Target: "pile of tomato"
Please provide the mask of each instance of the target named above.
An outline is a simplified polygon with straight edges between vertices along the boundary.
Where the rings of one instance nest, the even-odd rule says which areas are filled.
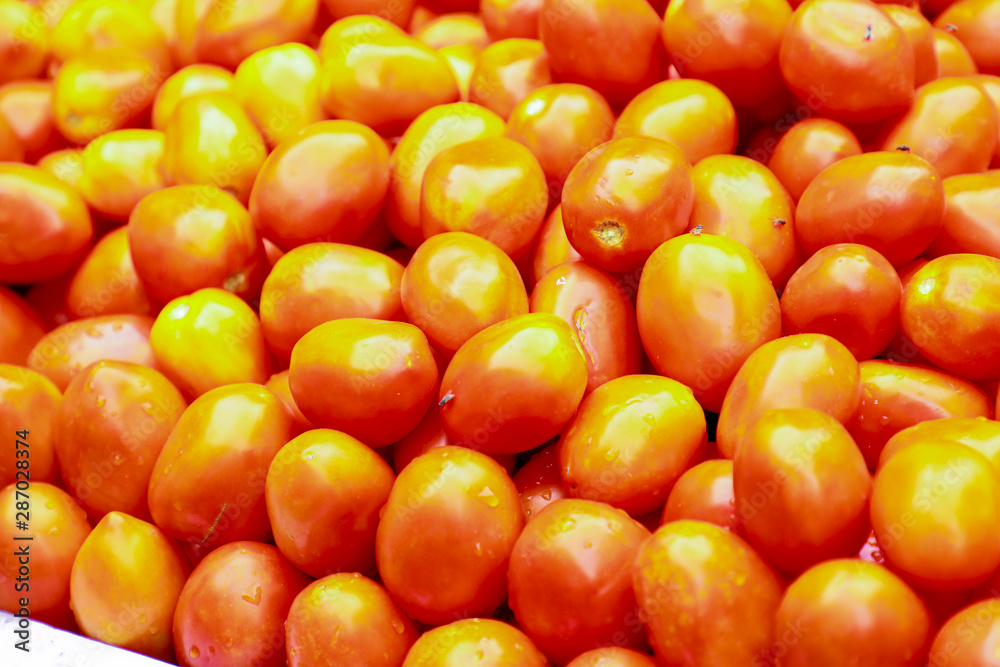
[[[1000,164],[1000,0],[935,0],[879,5],[867,0],[237,0],[0,0],[0,609],[15,615],[15,653],[28,661],[32,623],[44,623],[181,666],[290,667],[1000,667]]]

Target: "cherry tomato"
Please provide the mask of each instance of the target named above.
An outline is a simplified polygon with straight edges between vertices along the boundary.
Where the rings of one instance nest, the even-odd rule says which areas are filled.
[[[900,4],[883,4],[881,8],[905,33],[908,41],[913,49],[915,58],[915,85],[919,87],[928,82],[938,78],[938,64],[935,49],[934,29],[930,22],[917,8]]]
[[[733,483],[733,461],[726,459],[712,459],[700,463],[686,470],[677,480],[670,491],[662,516],[661,525],[685,519],[702,521],[714,524],[735,532],[739,529],[740,521],[736,511]]]
[[[101,238],[94,246],[78,267],[67,287],[65,302],[67,314],[74,319],[104,315],[124,314],[145,315],[153,314],[157,307],[153,305],[137,275],[131,256],[127,226],[123,226]]]
[[[484,0],[480,3],[479,8],[485,28],[491,40],[496,41],[509,38],[518,38],[537,39],[539,35],[539,16],[543,4],[543,0]]]
[[[879,469],[893,456],[899,451],[916,443],[933,440],[947,440],[960,443],[978,451],[992,461],[1000,471],[1000,423],[984,417],[967,418],[963,417],[953,417],[926,420],[899,431],[890,438],[883,449],[878,464]]]
[[[549,69],[549,57],[542,43],[536,39],[503,39],[484,48],[477,60],[471,77],[468,98],[470,102],[479,104],[495,112],[506,120],[510,116],[513,109],[533,91],[552,82],[552,75]]]
[[[794,125],[778,139],[766,164],[787,190],[794,201],[798,202],[808,185],[820,172],[841,159],[862,154],[862,148],[857,138],[849,128],[842,124],[826,118],[808,118]]]
[[[947,29],[966,47],[976,64],[979,71],[985,74],[1000,75],[1000,48],[996,41],[996,35],[1000,28],[1000,4],[994,0],[961,0],[949,7],[935,18],[935,26]]]
[[[195,64],[180,69],[164,81],[157,91],[152,109],[151,123],[153,128],[161,131],[166,129],[168,123],[179,103],[185,99],[212,92],[229,93],[233,91],[234,79],[232,72],[214,65],[202,64]]]
[[[995,170],[980,174],[968,174],[949,177],[943,180],[946,204],[941,231],[924,254],[932,258],[950,254],[973,253],[1000,258],[1000,232],[995,223],[995,212],[1000,201],[1000,171]]]
[[[36,163],[44,156],[64,146],[65,142],[55,127],[52,111],[52,81],[24,80],[9,83],[0,87],[0,117],[4,120],[23,149],[25,163]]]
[[[528,273],[531,288],[545,275],[552,269],[561,264],[582,259],[579,254],[569,242],[563,222],[561,205],[557,205],[546,219],[536,238],[536,242],[531,254],[531,265]]]
[[[47,328],[39,314],[18,294],[0,285],[0,363],[19,365],[25,365],[32,349],[46,334]]]
[[[0,488],[16,482],[19,460],[30,459],[30,482],[52,482],[58,475],[55,457],[54,421],[63,396],[58,388],[44,375],[20,366],[0,363],[0,427],[4,433],[15,434],[25,429],[29,431],[28,438],[17,438],[28,443],[27,453],[19,454],[22,448],[15,443],[7,448],[0,457]],[[20,470],[25,470],[25,464],[21,464]]]
[[[403,667],[433,667],[437,665],[463,665],[476,663],[488,667],[545,667],[549,664],[545,657],[524,633],[512,626],[496,620],[475,618],[460,620],[430,630],[419,638],[402,663]]]

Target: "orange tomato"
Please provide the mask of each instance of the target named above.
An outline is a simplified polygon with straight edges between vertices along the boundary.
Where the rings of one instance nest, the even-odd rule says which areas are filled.
[[[421,667],[439,662],[446,664],[470,664],[481,660],[477,657],[482,654],[485,660],[498,665],[516,664],[522,667],[543,667],[549,664],[545,657],[525,634],[511,624],[487,618],[476,618],[455,621],[427,631],[416,641],[403,662],[401,667]]]
[[[77,188],[92,210],[112,220],[126,221],[139,201],[148,194],[166,186],[162,170],[165,142],[165,133],[155,130],[114,130],[98,137],[87,145],[82,154],[82,173]]]
[[[526,521],[530,521],[549,505],[565,497],[561,479],[557,445],[549,445],[536,453],[513,475],[513,480],[520,495]]]
[[[47,154],[38,161],[37,166],[75,190],[82,176],[82,156],[83,150],[78,148],[66,148]]]
[[[55,453],[54,421],[62,398],[60,390],[44,375],[19,365],[0,363],[0,426],[8,433],[14,434],[25,429],[29,430],[28,437],[21,439],[28,442],[30,462],[30,482],[51,482],[58,476]],[[18,478],[18,462],[26,456],[17,454],[22,448],[15,445],[7,448],[0,457],[0,488],[14,484]]]
[[[686,470],[677,480],[671,489],[664,508],[661,525],[686,519],[702,521],[717,525],[733,532],[739,530],[741,519],[737,516],[733,484],[733,461],[726,459],[711,459],[700,463]]]
[[[98,241],[80,264],[69,283],[65,296],[66,313],[73,319],[103,315],[125,314],[144,315],[154,314],[155,309],[136,273],[129,247],[128,228],[123,226],[108,234]]]
[[[482,48],[489,44],[489,39],[482,19],[475,14],[461,13],[447,13],[432,19],[413,32],[415,38],[433,48],[437,49],[457,45],[470,45]]]
[[[944,28],[967,48],[979,71],[985,74],[1000,75],[1000,48],[995,37],[1000,29],[1000,4],[995,0],[961,0],[950,6],[935,19],[934,24],[940,28]]]
[[[271,376],[265,384],[282,403],[293,422],[293,434],[297,435],[316,428],[305,417],[295,403],[290,391],[289,380],[289,371],[286,369]]]
[[[982,416],[973,418],[961,417],[949,417],[922,421],[896,432],[886,443],[880,455],[878,465],[878,470],[895,454],[905,448],[917,443],[935,440],[953,441],[967,446],[983,454],[1000,470],[1000,422]]]
[[[982,174],[968,174],[949,177],[943,180],[946,205],[941,231],[924,254],[931,258],[960,253],[973,253],[1000,258],[1000,231],[994,223],[996,207],[1000,199],[1000,171],[993,170]]]
[[[164,33],[143,7],[123,0],[78,0],[70,5],[51,29],[50,44],[53,57],[57,61],[65,62],[75,57],[107,49],[123,48],[136,52],[165,69],[170,68],[170,56]]]
[[[533,91],[551,83],[552,77],[549,67],[549,57],[542,43],[538,40],[517,38],[497,41],[484,48],[477,59],[470,81],[468,99],[495,112],[506,120],[510,116],[513,109]]]
[[[807,118],[791,127],[776,143],[770,156],[765,162],[769,168],[788,191],[794,201],[798,202],[807,187],[821,171],[844,158],[859,155],[863,152],[859,141],[852,131],[843,124],[824,118]]]
[[[984,91],[991,99],[1000,111],[1000,76],[988,75],[979,75],[973,78],[982,86]],[[997,149],[990,164],[990,169],[996,169],[1000,168],[1000,140],[998,138]],[[2,109],[2,101],[0,101],[0,109]]]
[[[438,52],[446,59],[455,77],[459,88],[461,100],[468,101],[472,75],[481,50],[479,46],[460,44],[439,48]]]
[[[0,85],[13,81],[36,78],[42,75],[48,60],[50,44],[49,33],[46,27],[46,18],[42,9],[29,2],[21,0],[0,0],[0,60]]]
[[[971,667],[986,667],[997,649],[995,636],[997,631],[996,598],[992,598],[972,604],[951,616],[939,629],[929,649],[930,665],[967,665]]]
[[[190,97],[213,92],[229,93],[233,90],[234,78],[232,73],[218,66],[203,64],[196,64],[182,68],[166,79],[157,91],[153,104],[151,122],[154,129],[165,130],[168,122],[181,101]]]
[[[929,20],[916,8],[899,4],[884,4],[880,7],[905,33],[908,41],[913,49],[915,58],[915,85],[919,87],[928,82],[938,78],[938,63],[935,47],[934,29]]]
[[[581,260],[582,258],[569,242],[563,222],[561,205],[557,205],[543,224],[537,237],[531,256],[531,263],[527,280],[530,288],[553,268],[563,263]]]
[[[482,0],[479,7],[485,29],[492,41],[513,38],[538,39],[539,35],[539,16],[544,0]]]
[[[978,74],[978,69],[969,52],[959,39],[946,29],[934,28],[933,32],[935,55],[938,68],[938,78],[973,75]]]
[[[53,82],[27,80],[13,82],[0,86],[0,117],[9,127],[23,149],[25,162],[36,163],[44,156],[66,144],[53,123],[52,98]]]

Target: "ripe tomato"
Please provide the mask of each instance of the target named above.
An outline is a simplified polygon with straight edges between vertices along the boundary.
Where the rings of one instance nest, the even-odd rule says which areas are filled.
[[[913,425],[898,432],[890,438],[883,449],[878,463],[879,469],[893,456],[899,451],[916,443],[934,440],[946,440],[960,443],[978,451],[988,458],[1000,471],[1000,423],[984,417],[968,418],[960,417],[927,420]]]
[[[837,667],[848,664],[864,667],[879,667],[892,664],[901,667],[916,667],[923,665],[932,622],[924,603],[902,580],[885,567],[853,559],[838,559],[819,564],[807,571],[789,586],[778,609],[775,621],[778,641],[767,657],[778,657],[778,663],[790,667]]]
[[[1000,28],[1000,4],[995,0],[961,0],[949,7],[935,18],[935,26],[946,29],[958,39],[967,48],[979,71],[985,74],[1000,75],[1000,49],[995,38]]]
[[[219,664],[218,653],[226,663],[267,667],[277,667],[286,665],[285,622],[294,599],[307,586],[308,578],[293,567],[273,546],[256,542],[242,541],[222,546],[206,556],[194,569],[181,591],[173,621],[173,636],[178,662],[183,667],[196,667]]]
[[[657,667],[657,663],[648,655],[629,649],[615,646],[611,647],[594,649],[578,656],[567,665],[567,667]]]
[[[990,598],[968,606],[952,616],[938,631],[929,650],[929,666],[934,667],[946,667],[950,665],[966,665],[970,667],[987,667],[993,659],[999,648],[996,637],[998,620],[997,612],[998,598]]]
[[[26,80],[13,82],[0,86],[0,117],[4,120],[23,149],[25,163],[35,163],[44,156],[64,146],[65,142],[54,125],[52,106],[53,81]]]
[[[17,454],[21,449],[15,444],[6,448],[0,456],[0,489],[16,481],[19,460],[30,458],[30,481],[35,482],[51,482],[58,476],[55,455],[54,421],[63,396],[58,388],[44,375],[20,366],[0,363],[0,429],[9,434],[28,429],[29,433],[27,454]]]
[[[486,47],[489,43],[489,38],[486,32],[483,21],[479,16],[462,13],[447,13],[439,16],[429,21],[413,32],[415,38],[436,49],[457,45],[472,45],[481,48]]]
[[[980,174],[968,174],[949,177],[943,180],[946,205],[941,231],[924,254],[932,258],[950,254],[973,253],[1000,258],[1000,230],[995,223],[995,213],[1000,202],[1000,171],[995,170]]]
[[[145,315],[153,314],[157,307],[153,305],[137,275],[131,256],[128,238],[128,227],[123,226],[106,235],[94,245],[90,252],[79,265],[68,284],[65,296],[66,313],[74,319],[104,315],[124,314]]]
[[[159,372],[141,365],[115,361],[101,361],[87,367],[70,382],[52,422],[55,450],[64,487],[87,512],[92,521],[98,521],[109,512],[118,511],[146,521],[151,518],[147,502],[148,485],[157,459],[186,405],[181,393]]]
[[[70,601],[75,618],[83,634],[102,642],[131,650],[162,660],[173,660],[174,654],[171,626],[177,602],[191,567],[174,543],[156,526],[122,512],[110,512],[98,523],[83,542],[73,563],[69,584]]]
[[[778,139],[769,158],[766,162],[767,166],[784,186],[794,201],[798,202],[806,188],[819,173],[841,159],[862,154],[862,148],[857,138],[849,128],[842,124],[826,118],[808,118],[794,125]]]
[[[486,328],[473,336],[457,351],[442,378],[439,394],[439,406],[446,433],[454,442],[492,454],[522,452],[543,444],[562,431],[573,416],[584,395],[588,379],[586,358],[570,325],[557,316],[546,313],[534,313],[511,318]]]
[[[312,242],[354,242],[371,226],[385,199],[389,182],[389,154],[384,142],[370,129],[356,122],[340,120],[314,123],[277,148],[262,166],[250,197],[250,213],[257,230],[285,251]],[[308,179],[301,178],[306,172],[310,175]]]
[[[1000,75],[984,75],[975,75],[974,80],[980,84],[986,93],[991,99],[1000,111]],[[1000,140],[998,140],[997,149],[990,164],[990,169],[995,169],[1000,168]],[[0,98],[0,111],[2,111],[2,98]]]
[[[151,61],[165,68],[170,66],[170,56],[164,34],[142,6],[119,0],[79,0],[68,7],[51,29],[50,36],[50,47],[54,60],[65,62],[77,56],[101,50],[123,47],[138,52]]]
[[[560,473],[558,445],[550,445],[536,453],[514,474],[513,480],[520,495],[526,520],[530,521],[549,505],[565,497]]]
[[[413,646],[402,663],[402,667],[433,667],[437,665],[464,665],[476,663],[499,667],[546,667],[549,663],[524,633],[512,626],[496,620],[475,618],[460,620],[435,628],[425,633]]]
[[[42,10],[32,3],[20,0],[1,0],[0,5],[0,44],[0,84],[5,84],[11,81],[36,78],[43,73],[49,54],[49,35],[46,29],[46,17]]]
[[[271,376],[265,384],[268,389],[272,391],[285,407],[287,412],[292,419],[294,436],[316,428],[305,417],[295,403],[290,391],[288,370],[284,370]]]
[[[285,629],[289,667],[330,667],[357,662],[372,667],[399,667],[418,636],[413,624],[379,584],[357,573],[331,574],[309,584],[295,598],[288,613]]]
[[[815,113],[845,122],[871,122],[881,120],[906,109],[912,101],[915,77],[915,56],[906,34],[883,10],[867,0],[806,0],[795,10],[783,39],[779,55],[781,72],[791,91]]]
[[[37,166],[47,172],[58,180],[75,189],[82,175],[82,149],[76,148],[66,148],[50,153],[39,160]],[[96,224],[101,225],[102,221],[98,220]]]
[[[917,8],[900,4],[884,4],[880,7],[905,33],[908,41],[913,49],[915,58],[915,85],[919,87],[928,82],[938,78],[938,64],[935,49],[934,29],[930,22]]]
[[[98,137],[82,151],[82,173],[77,188],[89,206],[97,213],[111,220],[122,221],[128,220],[130,214],[138,202],[151,192],[162,189],[165,185],[162,169],[165,141],[165,133],[155,130],[116,130]]]
[[[766,343],[755,350],[740,368],[728,390],[719,415],[717,443],[720,454],[726,458],[733,458],[746,435],[760,417],[769,410],[784,408],[808,408],[827,413],[843,424],[855,414],[861,398],[861,389],[858,363],[848,349],[831,337],[821,334],[800,334],[788,336]]]
[[[506,597],[507,566],[514,543],[523,528],[525,519],[516,488],[502,467],[486,455],[461,447],[446,446],[433,449],[415,459],[399,473],[383,511],[376,538],[376,554],[379,573],[388,591],[410,618],[428,624],[439,625],[458,618],[491,615]]]
[[[826,168],[812,180],[803,193],[796,210],[795,230],[800,245],[810,255],[825,246],[841,243],[856,243],[869,246],[881,254],[894,266],[898,267],[916,258],[930,243],[941,228],[945,201],[943,185],[934,165],[917,155],[902,151],[869,153],[845,158]]]
[[[479,7],[484,26],[490,39],[494,41],[510,38],[518,38],[537,39],[539,35],[539,16],[543,4],[543,0],[482,0]]]
[[[952,440],[925,440],[901,449],[884,463],[875,478],[871,500],[871,521],[880,548],[893,570],[915,585],[933,591],[957,591],[971,588],[987,580],[1000,563],[1000,546],[992,537],[1000,528],[1000,482],[991,461],[974,449]],[[951,536],[950,540],[940,540],[942,533]]]
[[[575,499],[563,499],[552,503],[529,522],[514,547],[508,575],[509,603],[521,628],[553,663],[562,664],[595,647],[611,644],[627,648],[644,649],[647,641],[636,605],[636,596],[632,588],[632,565],[641,546],[650,534],[646,528],[623,512],[598,502]]]
[[[552,82],[552,75],[549,69],[549,57],[542,43],[536,39],[513,38],[501,40],[484,48],[477,59],[470,81],[468,100],[492,110],[506,120],[510,116],[513,109],[533,91]]]
[[[272,535],[265,506],[265,481],[268,469],[276,454],[291,437],[291,422],[279,400],[263,386],[247,383],[229,385],[212,390],[191,403],[180,417],[157,458],[149,483],[149,508],[154,521],[168,536],[197,546],[214,548],[227,543],[248,539],[268,540]],[[232,474],[233,470],[241,470],[240,476]]]
[[[31,351],[46,333],[47,327],[38,313],[18,294],[0,285],[0,363],[19,365],[25,365]]]
[[[468,101],[472,75],[482,47],[465,44],[456,44],[458,45],[446,46],[438,49],[439,54],[445,58],[455,77],[460,93],[460,100]]]
[[[537,236],[535,245],[531,253],[531,262],[528,272],[529,287],[533,287],[537,282],[553,268],[563,263],[572,262],[582,259],[579,254],[569,242],[563,221],[561,205],[557,205],[546,219]]]
[[[164,81],[157,91],[152,109],[151,121],[153,129],[164,131],[177,106],[182,100],[199,95],[213,92],[228,93],[232,92],[234,85],[234,78],[232,72],[214,65],[202,64],[188,65],[174,73]]]
[[[781,597],[783,583],[766,562],[743,540],[723,528],[705,522],[684,520],[663,525],[642,546],[636,558],[632,577],[641,615],[651,644],[658,658],[666,664],[683,664],[699,667],[726,665],[751,665],[755,657],[766,653],[774,635],[773,619]]]
[[[933,33],[935,54],[938,70],[938,78],[974,75],[978,73],[978,69],[969,52],[959,39],[946,29],[934,28]]]
[[[735,532],[739,531],[740,521],[736,511],[733,483],[733,461],[726,459],[712,459],[700,463],[686,470],[677,480],[670,491],[662,516],[661,525],[686,519],[708,522]]]

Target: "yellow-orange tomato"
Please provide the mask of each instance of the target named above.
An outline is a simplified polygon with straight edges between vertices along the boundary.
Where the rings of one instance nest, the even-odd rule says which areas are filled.
[[[707,443],[704,413],[688,387],[672,379],[647,375],[630,375],[613,379],[599,387],[585,399],[560,441],[559,458],[563,483],[569,497],[600,501],[623,510],[635,518],[663,506],[673,485],[682,473],[704,457]],[[671,443],[667,449],[660,446],[667,440]]]
[[[140,124],[147,117],[159,86],[169,74],[162,65],[152,61],[138,53],[125,48],[84,52],[63,63],[55,77],[52,104],[55,126],[72,143],[85,144],[104,133]]]
[[[165,184],[162,169],[165,141],[165,133],[155,130],[132,129],[112,131],[97,138],[88,144],[82,153],[83,169],[77,188],[89,206],[96,212],[114,220],[127,220],[135,205],[149,193],[163,188]]]
[[[36,343],[45,335],[47,328],[41,316],[18,294],[0,285],[0,363],[23,366]]]
[[[147,489],[155,462],[186,404],[179,391],[158,371],[137,364],[115,361],[99,361],[80,372],[69,384],[54,419],[55,447],[64,486],[95,522],[110,511],[120,511],[148,521]]]
[[[331,17],[336,21],[346,18],[377,18],[401,27],[407,26],[414,11],[415,0],[323,0],[323,5]]]
[[[82,177],[82,156],[83,150],[78,148],[68,148],[55,151],[44,156],[38,161],[37,166],[75,190],[77,185]]]
[[[994,0],[960,0],[938,15],[935,21],[935,25],[946,29],[958,39],[968,50],[979,71],[985,74],[1000,75],[1000,47],[997,43],[996,35],[1000,25],[1000,5]]]
[[[75,57],[96,51],[121,47],[140,53],[150,61],[168,69],[170,65],[170,56],[164,34],[145,10],[138,5],[124,0],[76,0],[65,12],[51,30],[50,40],[52,54],[57,61],[65,62]]]
[[[794,204],[790,196],[776,176],[765,166],[749,158],[729,155],[715,155],[703,159],[694,166],[694,206],[688,225],[689,230],[700,228],[702,232],[731,238],[748,247],[762,263],[776,290],[781,291],[792,274],[802,262],[801,252],[797,246],[794,231]]]
[[[995,467],[1000,471],[1000,422],[984,417],[953,417],[923,421],[899,431],[890,438],[881,452],[878,463],[878,470],[893,456],[900,451],[917,443],[935,440],[953,441],[967,446],[981,453],[992,462]]]
[[[219,386],[244,382],[264,384],[271,374],[271,362],[257,315],[242,299],[218,288],[205,288],[169,302],[158,315],[150,333],[150,344],[159,368],[188,398],[195,398]]]
[[[74,319],[104,315],[123,314],[150,315],[155,309],[136,273],[129,247],[128,228],[123,226],[104,236],[81,263],[70,281],[65,297],[66,313]]]
[[[571,262],[555,267],[541,278],[532,291],[530,302],[530,312],[545,312],[559,316],[572,327],[586,358],[588,370],[588,394],[612,379],[640,372],[642,364],[642,352],[636,320],[635,309],[629,296],[612,276],[583,262]]]
[[[263,164],[251,194],[249,208],[254,224],[261,234],[286,251],[304,244],[322,241],[350,243],[358,240],[373,223],[385,199],[389,184],[389,153],[384,143],[374,131],[354,121],[337,120],[314,123],[276,149]]]
[[[707,82],[691,79],[657,83],[638,94],[621,113],[614,128],[614,137],[649,136],[673,142],[682,149],[688,161],[693,164],[710,155],[733,153],[737,144],[737,121],[733,105],[721,90]]]
[[[405,131],[390,158],[390,185],[385,210],[388,225],[394,236],[406,245],[416,249],[424,239],[421,223],[420,199],[422,185],[427,166],[436,155],[447,148],[475,139],[503,136],[506,128],[504,121],[497,114],[472,103],[459,102],[435,107],[420,115]]]
[[[412,34],[415,38],[435,49],[461,44],[486,47],[490,41],[481,18],[474,14],[462,13],[447,13],[439,16],[427,22]]]
[[[806,119],[794,125],[777,141],[766,164],[787,190],[794,201],[798,202],[809,183],[825,168],[844,158],[862,154],[862,148],[857,138],[849,128],[836,121],[819,117]]]
[[[16,482],[19,460],[30,459],[30,482],[53,481],[57,474],[55,453],[54,422],[62,398],[60,390],[44,375],[26,368],[0,362],[0,428],[12,435],[27,429],[27,438],[18,438],[28,443],[28,454],[17,454],[23,448],[13,443],[0,454],[0,488]],[[19,470],[24,470],[24,463]]]
[[[438,380],[438,369],[426,337],[417,327],[407,323],[360,318],[346,318],[323,323],[301,337],[292,350],[289,381],[294,400],[307,418],[319,427],[336,429],[355,437],[371,447],[380,447],[397,441],[415,428],[430,405]]]
[[[81,259],[91,243],[94,231],[90,214],[84,201],[76,191],[41,168],[14,163],[1,162],[0,167],[0,233],[0,283],[9,284],[34,283],[53,279],[67,273]]]
[[[421,226],[426,238],[448,231],[466,231],[491,241],[516,261],[528,251],[545,217],[548,197],[544,174],[535,157],[523,145],[505,137],[494,137],[474,140],[442,150],[429,162],[424,176],[420,202]]]
[[[904,32],[914,52],[915,60],[915,85],[919,87],[928,82],[938,78],[938,64],[935,52],[935,42],[933,26],[918,8],[896,4],[883,4],[882,9]]]
[[[538,39],[539,35],[539,14],[543,4],[543,0],[482,0],[479,8],[486,31],[492,41],[513,38]]]
[[[252,186],[267,156],[267,150],[261,135],[251,118],[231,95],[221,93],[208,93],[182,100],[178,103],[164,130],[166,138],[163,160],[163,169],[169,183],[213,185],[229,192],[245,205],[249,199]]]
[[[30,619],[68,628],[73,622],[70,607],[70,579],[72,566],[78,551],[91,529],[84,512],[66,492],[54,485],[43,482],[30,482],[30,528],[33,539],[30,543],[30,561],[27,565],[18,558],[15,536],[24,536],[23,532],[16,529],[17,512],[25,512],[17,508],[17,502],[24,502],[15,485],[11,484],[0,490],[0,515],[5,523],[0,528],[0,540],[11,546],[0,553],[0,609],[14,614],[21,609],[20,599],[26,596],[24,591],[18,591],[15,586],[17,578],[24,575],[20,568],[29,567]],[[19,478],[27,481],[27,475]]]
[[[582,258],[569,242],[563,222],[561,205],[557,205],[544,223],[538,235],[531,256],[531,265],[527,275],[528,287],[533,287],[541,277],[560,264],[577,261]]]
[[[439,48],[438,52],[446,59],[454,75],[460,91],[460,100],[468,101],[472,75],[482,49],[477,46],[465,44],[460,44]]]
[[[185,66],[164,81],[157,91],[152,110],[152,128],[164,131],[170,118],[181,100],[207,93],[216,92],[228,93],[232,91],[234,83],[233,73],[218,66],[202,64]]]
[[[614,123],[614,114],[605,99],[594,90],[578,84],[553,84],[538,88],[526,96],[509,114],[507,136],[525,145],[537,158],[549,185],[550,200],[558,201],[565,181],[573,167],[591,149],[611,139]]]
[[[515,106],[534,90],[551,83],[552,79],[548,64],[549,57],[540,41],[528,39],[507,39],[492,43],[482,51],[477,60],[470,82],[469,101],[490,109],[506,120]]]
[[[8,82],[39,77],[43,73],[49,53],[50,40],[44,12],[32,3],[22,0],[0,0],[0,85]]]
[[[266,511],[265,482],[268,469],[276,454],[291,437],[291,421],[280,402],[269,390],[258,384],[233,384],[212,390],[191,403],[178,420],[157,459],[149,484],[149,507],[155,524],[171,538],[188,542],[190,546],[214,548],[238,540],[268,541],[272,535]]]
[[[172,624],[175,607],[191,567],[174,543],[155,525],[121,512],[111,512],[98,523],[80,546],[73,564],[69,583],[70,601],[75,618],[83,634],[103,642],[163,660],[171,660],[174,655]],[[128,609],[129,615],[123,618],[123,609]]]
[[[282,403],[293,422],[293,434],[297,435],[316,428],[305,417],[295,403],[290,391],[289,380],[289,371],[286,369],[271,376],[265,385]]]
[[[932,258],[954,253],[974,253],[1000,258],[1000,229],[995,222],[996,207],[1000,199],[1000,171],[992,170],[981,174],[965,174],[943,179],[946,204],[943,223],[940,233],[925,252],[925,256]]]
[[[861,387],[858,363],[849,350],[833,338],[822,334],[799,334],[783,337],[760,346],[748,357],[735,376],[720,411],[717,434],[717,444],[720,455],[733,459],[744,437],[767,410],[786,408],[808,408],[827,413],[843,424],[855,415],[861,399]]]
[[[182,66],[198,62],[216,64],[233,70],[247,57],[261,49],[286,43],[303,41],[310,33],[317,16],[319,0],[251,0],[235,5],[228,0],[177,0],[176,13],[176,27],[178,43],[177,56]]]
[[[411,37],[385,33],[367,37],[362,35],[344,45],[323,61],[320,78],[321,103],[331,117],[357,121],[386,136],[397,135],[422,113],[435,106],[458,101],[460,95],[457,82],[446,59],[434,49]]]
[[[64,141],[55,126],[52,111],[52,93],[53,85],[51,81],[42,81],[28,80],[12,82],[0,87],[0,116],[6,123],[24,150],[24,160],[29,163],[35,163],[44,156],[64,145]]]
[[[283,446],[270,464],[265,485],[267,508],[277,547],[294,565],[311,576],[318,578],[337,572],[373,573],[375,565],[375,538],[380,511],[388,498],[395,476],[389,465],[369,447],[345,433],[326,429],[315,429],[296,437]]]
[[[708,410],[718,412],[731,382],[749,356],[762,345],[779,337],[781,333],[780,309],[777,295],[763,267],[750,250],[738,242],[721,236],[686,234],[662,244],[651,256],[644,267],[638,288],[637,305],[638,326],[645,350],[659,372],[692,388],[696,399]]]
[[[933,33],[935,56],[938,72],[938,78],[973,75],[978,73],[978,69],[969,52],[959,39],[946,29],[934,28]]]
[[[232,94],[243,106],[257,125],[268,145],[272,148],[281,142],[294,136],[302,129],[324,118],[319,99],[319,78],[320,60],[316,52],[301,44],[290,43],[257,51],[242,61],[236,71],[233,84]]]
[[[260,302],[260,312],[264,335],[270,349],[283,362],[289,361],[294,346],[306,333],[324,322],[346,318],[366,318],[388,320],[405,320],[400,298],[400,284],[404,269],[398,262],[377,251],[340,244],[315,243],[294,248],[278,260],[264,284]]]
[[[131,214],[127,228],[129,246],[136,273],[150,297],[160,304],[204,287],[221,287],[250,300],[259,296],[267,266],[263,248],[246,209],[229,194],[211,185],[182,185],[166,188],[149,194],[140,201]]]

